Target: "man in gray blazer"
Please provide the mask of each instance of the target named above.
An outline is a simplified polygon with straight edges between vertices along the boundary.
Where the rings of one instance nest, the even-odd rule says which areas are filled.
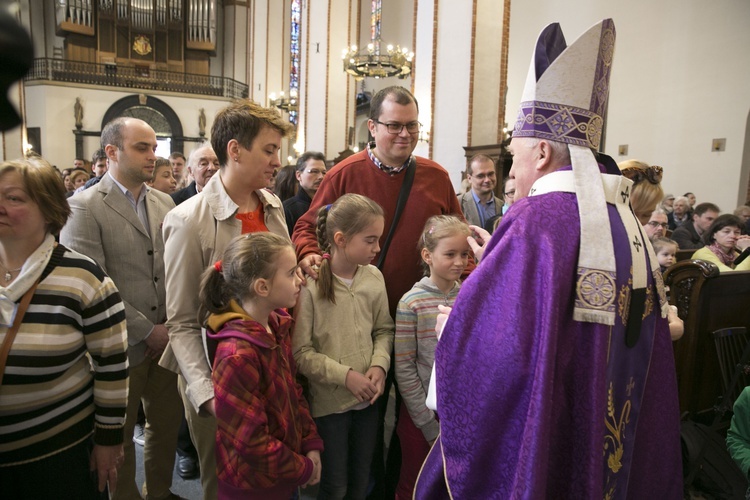
[[[502,201],[494,195],[494,190],[497,184],[497,179],[494,160],[489,156],[482,154],[477,154],[471,158],[467,170],[467,179],[471,185],[468,192],[457,197],[462,211],[468,223],[484,228],[486,222],[495,215],[500,213],[502,208]]]
[[[159,366],[158,361],[168,341],[168,332],[165,326],[166,316],[165,268],[163,259],[164,245],[161,228],[165,214],[175,206],[169,195],[148,188],[145,183],[153,174],[157,142],[154,130],[145,122],[132,118],[117,118],[106,125],[102,133],[102,144],[109,162],[109,171],[97,185],[69,199],[72,214],[60,235],[61,243],[94,259],[116,283],[125,304],[129,348],[128,355],[130,365],[128,402],[125,427],[125,462],[120,470],[114,499],[141,499],[135,480],[135,457],[132,439],[139,404],[142,399],[147,420],[144,453],[146,483],[143,489],[147,499],[178,498],[170,492],[177,436],[183,410],[177,387],[176,374]]]

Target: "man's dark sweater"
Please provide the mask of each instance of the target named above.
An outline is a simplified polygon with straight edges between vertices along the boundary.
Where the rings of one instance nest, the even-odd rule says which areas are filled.
[[[176,206],[180,204],[193,196],[197,195],[196,181],[192,181],[189,185],[182,189],[175,192],[170,195]]]
[[[678,244],[680,250],[691,249],[698,249],[703,248],[705,244],[697,233],[695,229],[693,220],[689,220],[672,232],[671,238]]]
[[[296,195],[284,201],[283,205],[285,213],[286,222],[290,237],[292,234],[297,220],[308,211],[312,200],[306,191],[300,187]]]

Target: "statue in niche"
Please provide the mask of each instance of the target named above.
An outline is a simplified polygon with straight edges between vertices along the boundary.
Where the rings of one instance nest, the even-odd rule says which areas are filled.
[[[74,109],[75,125],[76,129],[81,130],[82,128],[82,120],[84,114],[82,105],[79,97],[77,97],[74,105]]]
[[[204,108],[200,108],[199,113],[198,121],[199,131],[199,136],[201,137],[205,137],[206,119]]]

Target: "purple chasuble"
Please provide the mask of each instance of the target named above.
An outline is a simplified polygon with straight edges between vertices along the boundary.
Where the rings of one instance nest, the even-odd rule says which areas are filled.
[[[682,498],[682,473],[676,376],[667,320],[661,317],[653,279],[649,277],[641,333],[634,348],[625,346],[625,327],[632,288],[631,243],[615,206],[607,204],[615,249],[617,273],[616,290],[604,286],[585,291],[614,302],[617,315],[614,326],[573,321],[580,228],[577,201],[573,193],[554,192],[520,200],[511,207],[488,245],[483,261],[462,286],[436,351],[437,393],[441,432],[423,467],[415,492],[416,499],[603,498],[658,498],[662,500]]]

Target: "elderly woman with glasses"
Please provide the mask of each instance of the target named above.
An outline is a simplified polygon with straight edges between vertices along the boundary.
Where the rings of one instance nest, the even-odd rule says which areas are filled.
[[[50,164],[39,158],[0,163],[0,328],[0,341],[7,356],[0,359],[0,479],[3,498],[26,499],[46,498],[83,500],[99,498],[107,483],[114,489],[123,454],[123,430],[128,389],[126,325],[124,307],[114,283],[93,260],[56,243],[55,237],[71,215],[62,181]]]

